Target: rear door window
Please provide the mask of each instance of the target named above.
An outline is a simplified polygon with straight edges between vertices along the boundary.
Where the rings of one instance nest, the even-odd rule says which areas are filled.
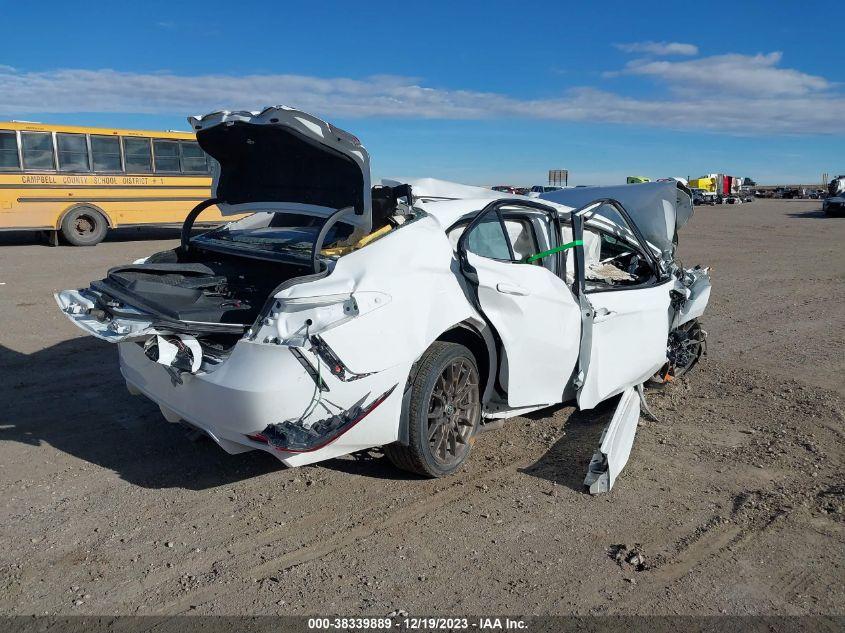
[[[20,170],[20,165],[17,142],[17,137],[15,131],[8,130],[0,130],[0,170]]]
[[[514,217],[513,218],[505,216],[503,220],[506,232],[513,250],[514,260],[521,261],[532,255],[536,254],[539,250],[533,228],[530,221],[526,218]]]
[[[21,132],[21,138],[24,168],[35,170],[55,170],[54,152],[52,134],[48,132]]]
[[[480,256],[503,261],[511,261],[512,257],[508,240],[497,213],[487,213],[473,229],[467,239],[466,246],[468,251]]]
[[[72,134],[58,133],[56,136],[58,155],[58,163],[59,171],[68,172],[77,172],[90,171],[88,149],[86,136],[83,134]]]

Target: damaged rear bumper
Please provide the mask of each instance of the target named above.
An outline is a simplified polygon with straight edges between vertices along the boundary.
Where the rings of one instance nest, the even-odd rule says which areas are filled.
[[[309,419],[336,417],[336,424],[327,430],[325,441],[302,447],[294,445],[287,451],[279,438],[268,438],[268,428],[284,428],[283,423],[298,419],[313,404],[316,378],[303,367],[301,356],[305,356],[316,364],[316,357],[302,349],[241,340],[234,347],[229,357],[211,372],[181,373],[181,383],[174,381],[166,368],[148,358],[141,345],[131,342],[119,343],[120,369],[130,391],[141,393],[159,405],[165,418],[172,422],[183,421],[205,432],[226,451],[233,454],[251,450],[264,450],[289,466],[298,466],[393,442],[397,439],[401,405],[402,367],[393,367],[347,383],[326,371],[320,378],[326,389],[324,399],[335,405],[334,409],[314,413]]]

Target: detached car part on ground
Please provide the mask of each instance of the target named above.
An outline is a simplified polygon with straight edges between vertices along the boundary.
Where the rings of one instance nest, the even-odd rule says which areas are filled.
[[[587,480],[593,492],[609,489],[629,456],[639,413],[642,382],[666,381],[692,367],[703,352],[704,334],[697,322],[709,298],[710,284],[706,269],[682,269],[674,260],[676,232],[692,213],[689,192],[675,182],[552,191],[540,200],[430,179],[371,187],[368,154],[355,137],[303,112],[278,106],[258,113],[221,112],[190,119],[201,147],[219,163],[213,182],[213,199],[198,206],[187,218],[180,247],[113,270],[87,288],[57,293],[56,300],[67,317],[91,335],[117,344],[121,371],[130,391],[156,401],[166,419],[201,429],[230,454],[263,449],[292,467],[380,446],[395,465],[426,476],[444,476],[456,470],[468,456],[478,433],[514,416],[574,399],[583,410],[622,393],[619,409],[605,433]],[[211,203],[225,214],[254,214],[191,239],[192,221]]]

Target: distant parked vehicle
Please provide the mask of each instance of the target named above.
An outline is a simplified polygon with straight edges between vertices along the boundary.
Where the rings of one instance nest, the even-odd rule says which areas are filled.
[[[706,205],[715,206],[716,202],[715,196],[709,196],[693,190],[693,204],[697,206]]]
[[[787,189],[782,192],[781,198],[786,199],[795,199],[801,197],[801,193],[799,189]]]
[[[109,230],[124,226],[164,226],[181,224],[186,214],[199,202],[208,198],[212,183],[212,161],[199,146],[193,132],[151,131],[6,121],[0,123],[0,231],[13,230],[43,231],[53,245],[58,245],[60,236],[69,244],[76,246],[94,246],[105,238]],[[216,206],[210,205],[198,220],[202,225],[217,225],[227,221]]]
[[[717,196],[712,193],[700,188],[692,188],[691,192],[693,196],[693,201],[695,205],[715,205]]]
[[[528,196],[534,198],[538,197],[542,194],[560,190],[564,187],[554,186],[550,186],[536,185],[532,186],[528,192]]]
[[[522,195],[527,196],[530,190],[526,187],[516,187],[513,192],[517,195]]]
[[[512,194],[516,194],[516,188],[512,186],[506,185],[499,185],[491,187],[492,190],[500,192]]]

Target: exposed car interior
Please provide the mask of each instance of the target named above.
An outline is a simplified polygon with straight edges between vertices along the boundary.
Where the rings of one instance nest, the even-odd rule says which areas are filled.
[[[644,254],[627,222],[617,210],[609,205],[603,205],[583,216],[583,235],[585,263],[585,291],[641,285],[649,280],[655,275],[648,257]]]

